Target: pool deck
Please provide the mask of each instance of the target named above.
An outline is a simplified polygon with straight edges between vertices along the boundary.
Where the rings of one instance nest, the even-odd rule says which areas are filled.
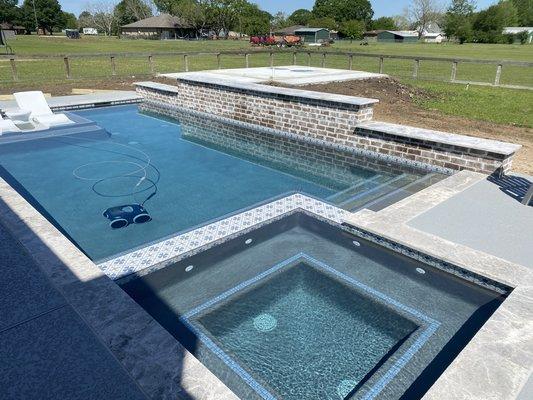
[[[2,340],[0,357],[3,361],[0,391],[0,398],[70,398],[237,399],[235,395],[80,251],[11,187],[0,178],[0,245],[3,278],[0,284],[2,291],[0,333]],[[531,399],[532,381],[527,382],[533,367],[533,246],[531,232],[533,207],[521,205],[518,201],[525,185],[533,179],[528,176],[506,181],[488,181],[485,175],[469,172],[462,172],[378,212],[364,210],[355,214],[333,213],[335,218],[342,217],[349,224],[450,262],[513,287],[512,293],[427,393],[424,399]],[[56,99],[58,106],[76,107],[75,99]]]
[[[160,74],[159,76],[175,81],[178,79],[190,79],[199,78],[206,79],[210,78],[216,81],[222,81],[245,84],[279,83],[287,85],[298,86],[355,80],[378,78],[386,77],[388,75],[353,70],[353,71],[337,69],[299,66],[277,66],[271,68],[267,67],[214,70],[195,72],[191,72]]]

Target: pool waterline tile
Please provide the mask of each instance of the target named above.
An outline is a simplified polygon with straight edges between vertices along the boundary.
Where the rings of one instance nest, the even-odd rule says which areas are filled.
[[[373,400],[383,390],[422,347],[436,331],[441,323],[410,307],[406,306],[392,298],[338,271],[326,264],[304,253],[299,253],[273,266],[255,277],[245,281],[202,304],[180,317],[180,321],[219,358],[265,400],[277,400],[272,394],[230,356],[223,350],[207,335],[192,322],[192,318],[213,306],[233,296],[252,285],[257,283],[283,268],[302,262],[309,264],[316,268],[323,270],[362,292],[366,293],[369,297],[390,308],[400,315],[416,322],[419,326],[416,331],[423,329],[416,339],[402,354],[379,380],[368,389],[362,399]]]

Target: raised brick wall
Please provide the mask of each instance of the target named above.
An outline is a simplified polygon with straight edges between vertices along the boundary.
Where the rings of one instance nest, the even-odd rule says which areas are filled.
[[[157,109],[162,104],[224,118],[297,135],[303,140],[320,140],[336,145],[367,151],[381,156],[382,160],[406,160],[417,166],[425,164],[446,170],[470,170],[489,174],[511,170],[512,158],[520,146],[508,143],[372,121],[374,100],[253,84],[196,79],[180,79],[173,86],[150,82],[137,83],[137,91],[144,99],[144,103]]]

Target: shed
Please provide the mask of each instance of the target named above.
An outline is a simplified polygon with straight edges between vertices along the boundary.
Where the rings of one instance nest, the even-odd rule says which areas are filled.
[[[4,23],[0,23],[0,29],[4,32],[4,36],[10,38],[8,37],[12,37],[16,35],[21,35],[25,33],[26,29],[24,26],[20,26],[5,22]]]
[[[296,29],[294,32],[295,35],[302,37],[305,43],[319,43],[328,42],[330,39],[330,31],[325,28],[313,28],[305,27],[307,28]]]
[[[363,37],[364,40],[368,42],[377,42],[379,33],[385,32],[385,30],[370,30],[372,31],[368,31],[364,32]]]
[[[377,42],[384,42],[407,43],[411,43],[418,42],[419,38],[419,35],[417,31],[390,31],[386,30],[377,34]]]
[[[505,27],[503,31],[503,34],[513,35],[517,35],[523,32],[527,32],[528,36],[528,38],[527,43],[531,44],[533,41],[533,27]],[[516,38],[515,41],[516,43]]]
[[[129,24],[120,27],[121,36],[130,38],[165,39],[192,38],[197,37],[197,31],[180,18],[169,14],[160,14],[160,15],[148,18]]]

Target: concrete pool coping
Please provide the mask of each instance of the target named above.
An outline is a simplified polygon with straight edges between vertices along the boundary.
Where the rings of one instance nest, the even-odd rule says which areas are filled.
[[[235,395],[150,316],[50,223],[2,179],[0,184],[2,220],[17,240],[26,248],[49,278],[102,339],[146,393],[154,397],[179,398],[186,393],[194,398],[211,399],[236,399]],[[448,399],[451,391],[459,398],[477,399],[482,398],[512,399],[517,395],[527,380],[533,361],[533,332],[531,326],[533,319],[532,273],[529,269],[410,228],[404,222],[485,178],[482,174],[461,172],[384,210],[384,214],[363,211],[356,214],[343,213],[346,221],[355,226],[457,264],[464,268],[516,288],[426,394],[425,399]]]

